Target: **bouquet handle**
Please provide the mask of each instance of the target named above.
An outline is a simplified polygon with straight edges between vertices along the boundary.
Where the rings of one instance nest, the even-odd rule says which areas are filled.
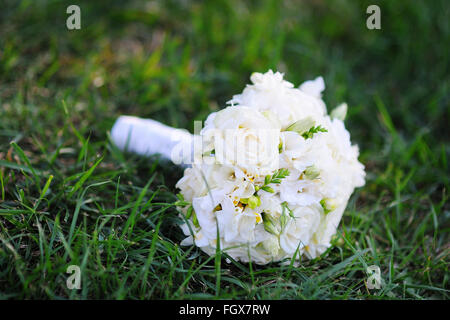
[[[191,163],[194,136],[184,129],[173,128],[151,119],[147,119],[131,116],[120,116],[116,121],[111,130],[111,137],[113,142],[119,149],[145,156],[149,156],[159,154],[164,158],[170,160],[177,165],[181,165]]]

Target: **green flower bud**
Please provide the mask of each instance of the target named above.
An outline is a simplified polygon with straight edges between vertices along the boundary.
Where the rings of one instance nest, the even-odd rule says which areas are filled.
[[[319,169],[313,165],[308,167],[307,167],[305,171],[304,172],[305,175],[308,179],[313,180],[319,177],[320,173]]]
[[[273,221],[270,217],[270,216],[265,213],[262,213],[264,228],[266,231],[274,235],[278,236],[279,234],[279,232]]]
[[[249,198],[240,198],[240,202],[243,204],[248,204],[248,202]]]
[[[320,205],[321,205],[323,209],[325,214],[327,214],[332,211],[336,209],[338,205],[337,201],[335,199],[331,199],[325,198],[320,201]]]
[[[187,208],[186,218],[189,219],[192,215],[193,211],[193,207],[191,206],[189,206],[188,210]]]
[[[255,209],[257,207],[261,205],[261,201],[259,197],[254,195],[248,198],[248,205],[251,209]]]
[[[192,210],[192,221],[195,227],[199,228],[200,227],[196,214],[194,210]]]
[[[287,215],[283,212],[284,213],[280,216],[280,220],[281,232],[283,232],[286,225],[287,225],[288,219],[289,219]]]

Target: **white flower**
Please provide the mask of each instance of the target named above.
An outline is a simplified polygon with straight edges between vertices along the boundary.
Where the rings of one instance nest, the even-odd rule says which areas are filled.
[[[186,168],[184,172],[184,176],[177,182],[176,187],[180,189],[184,197],[188,201],[192,201],[194,196],[203,195],[207,193],[207,186],[202,177],[202,172],[199,168],[195,167],[190,168]]]
[[[214,210],[216,206],[222,202],[224,198],[224,194],[218,189],[214,189],[208,194],[202,197],[193,198],[192,205],[199,223],[201,229],[203,234],[209,239],[216,239],[216,221],[215,214]]]
[[[271,216],[273,218],[278,220],[281,215],[282,211],[281,202],[279,196],[274,196],[270,194],[266,193],[265,195],[261,196],[261,211]]]
[[[316,232],[315,232],[304,253],[307,257],[311,258],[315,258],[325,252],[330,245],[331,238],[335,234],[343,213],[348,200],[349,199],[344,199],[344,201],[334,210],[326,214],[321,213],[321,220]]]
[[[299,89],[294,88],[293,84],[283,80],[282,74],[278,72],[274,73],[270,70],[266,74],[254,73],[251,78],[253,85],[248,85],[241,94],[233,96],[233,99],[228,102],[234,105],[244,105],[262,111],[270,110],[277,115],[283,128],[285,128],[294,122],[304,117],[311,116],[318,119],[326,113],[326,107],[322,100]]]
[[[332,119],[336,118],[340,120],[344,121],[346,116],[348,107],[346,103],[342,103],[333,110],[330,115]]]
[[[319,204],[321,197],[320,193],[316,189],[315,182],[306,180],[300,180],[294,181],[286,180],[282,182],[280,187],[281,201],[284,201],[294,205],[299,205],[306,206],[314,204]]]
[[[258,111],[244,106],[235,107],[231,106],[224,109],[208,117],[205,128],[201,131],[205,138],[205,143],[210,149],[214,149],[216,163],[230,165],[254,171],[257,169],[267,172],[275,170],[278,166],[278,150],[280,127],[273,115],[267,112],[267,117]]]
[[[262,242],[264,248],[270,255],[274,257],[278,256],[280,249],[280,245],[278,237],[274,236],[275,235],[270,235],[267,239]]]
[[[313,207],[297,207],[294,211],[294,217],[289,220],[285,229],[280,238],[280,243],[281,247],[286,253],[290,255],[294,254],[297,248],[301,249],[308,245],[313,234],[318,228],[320,221],[320,214],[319,210]]]
[[[306,81],[302,84],[299,87],[299,89],[308,94],[317,98],[321,98],[321,94],[325,89],[325,85],[324,81],[322,77],[317,77],[316,79],[312,80]]]

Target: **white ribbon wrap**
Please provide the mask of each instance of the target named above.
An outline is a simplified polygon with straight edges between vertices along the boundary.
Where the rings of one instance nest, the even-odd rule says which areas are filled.
[[[150,156],[155,154],[159,154],[178,165],[185,165],[192,162],[193,146],[194,135],[190,134],[187,130],[173,128],[151,119],[145,119],[132,116],[120,116],[116,121],[111,131],[111,137],[113,142],[119,149],[145,156]]]

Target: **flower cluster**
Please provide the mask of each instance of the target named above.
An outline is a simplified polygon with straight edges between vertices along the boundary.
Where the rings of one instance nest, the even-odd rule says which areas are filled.
[[[359,151],[356,145],[351,145],[349,132],[345,128],[343,121],[347,110],[347,104],[339,105],[329,116],[320,94],[325,88],[322,77],[304,83],[298,88],[283,79],[283,74],[269,70],[266,74],[254,73],[251,77],[252,84],[248,85],[242,93],[233,97],[227,108],[209,115],[200,134],[203,141],[202,154],[209,160],[186,169],[183,178],[176,184],[180,191],[178,204],[185,223],[180,227],[187,236],[182,245],[194,244],[210,255],[215,254],[218,239],[221,249],[234,259],[246,262],[251,261],[260,264],[283,260],[289,261],[297,252],[296,259],[303,257],[314,258],[321,254],[329,247],[349,198],[355,187],[364,186],[365,168],[358,160]]]

